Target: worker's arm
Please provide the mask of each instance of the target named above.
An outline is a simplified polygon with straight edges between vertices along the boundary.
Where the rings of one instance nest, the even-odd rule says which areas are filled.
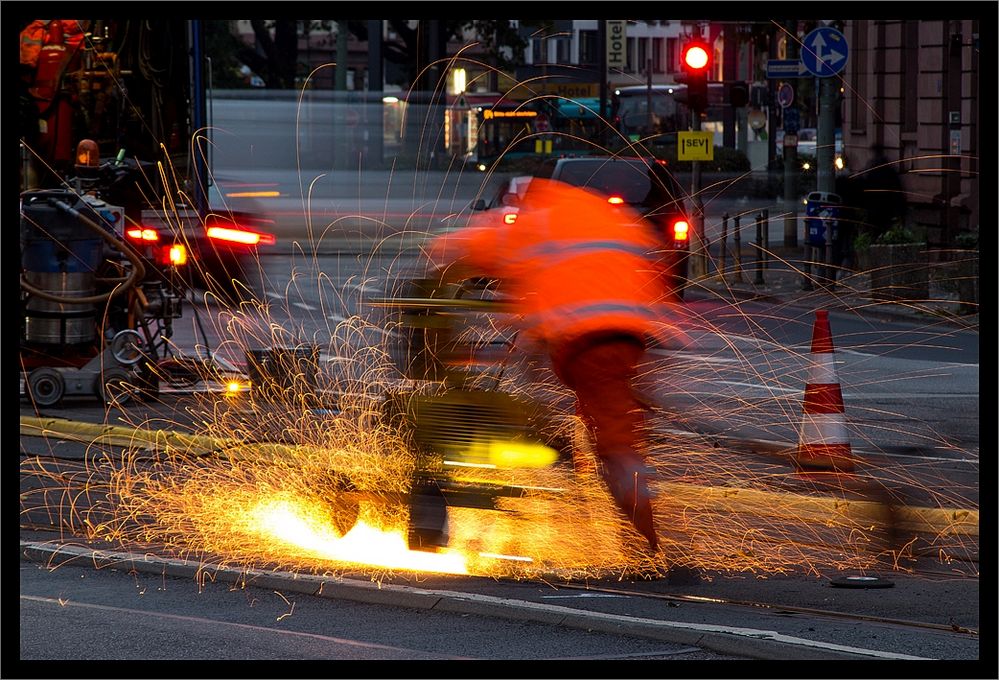
[[[494,277],[498,276],[496,243],[497,237],[497,229],[491,226],[467,228],[461,231],[437,237],[432,243],[428,252],[429,276],[439,279],[442,284],[454,283],[477,277]]]

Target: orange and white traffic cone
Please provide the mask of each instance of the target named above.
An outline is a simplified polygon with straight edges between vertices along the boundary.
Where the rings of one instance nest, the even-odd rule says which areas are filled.
[[[827,310],[817,310],[811,346],[811,361],[804,398],[804,414],[801,426],[796,461],[799,467],[808,471],[818,471],[853,472],[854,466],[851,447],[846,428],[844,403],[834,361],[834,352]]]

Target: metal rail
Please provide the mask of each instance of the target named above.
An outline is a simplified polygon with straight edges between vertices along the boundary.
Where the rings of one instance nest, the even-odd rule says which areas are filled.
[[[789,612],[849,620],[882,623],[904,627],[936,630],[974,636],[978,636],[978,631],[953,624],[948,625],[860,614],[856,614],[812,608],[774,604],[762,602],[682,595],[670,595],[588,585],[561,584],[557,587],[569,589],[663,600],[699,604],[720,604],[760,609],[772,610],[776,612]]]

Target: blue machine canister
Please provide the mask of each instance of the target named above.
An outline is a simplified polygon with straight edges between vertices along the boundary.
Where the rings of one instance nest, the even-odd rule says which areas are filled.
[[[20,240],[22,272],[29,297],[24,309],[23,342],[63,345],[93,342],[96,336],[96,307],[92,301],[78,304],[50,300],[32,293],[32,288],[45,294],[68,300],[91,297],[96,293],[95,274],[101,262],[103,251],[103,241],[99,234],[55,205],[58,200],[100,224],[102,219],[87,202],[71,191],[58,190],[26,191],[21,197]]]

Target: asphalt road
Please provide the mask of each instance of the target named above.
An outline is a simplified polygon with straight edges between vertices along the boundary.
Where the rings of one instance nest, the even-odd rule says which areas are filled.
[[[226,661],[227,676],[255,672],[245,661],[444,661],[521,660],[578,661],[600,664],[611,660],[704,661],[739,657],[706,652],[698,647],[635,636],[598,632],[527,620],[498,620],[490,616],[407,606],[386,601],[378,604],[339,597],[319,597],[286,588],[282,579],[276,577],[269,586],[235,586],[231,583],[133,571],[126,565],[96,569],[91,565],[69,564],[50,569],[33,561],[20,563],[20,660],[25,661],[54,660],[103,661]],[[385,666],[378,664],[368,668],[384,673]],[[408,675],[400,666],[392,671]]]
[[[87,443],[31,436],[22,431],[21,659],[148,659],[402,659],[467,657],[479,659],[610,659],[693,661],[732,659],[875,659],[906,668],[907,659],[979,659],[980,596],[977,562],[925,554],[863,572],[813,564],[782,572],[706,570],[695,583],[665,577],[611,576],[576,581],[557,578],[518,580],[381,572],[376,581],[363,569],[314,576],[264,564],[227,567],[210,558],[183,563],[166,548],[101,545],[42,529],[44,523],[97,497],[75,492],[64,480],[57,493],[29,512],[39,477],[24,473],[26,461],[53,459],[60,465],[96,452]],[[270,321],[279,325],[308,322],[319,334],[369,296],[385,293],[367,258],[317,264],[325,273],[335,272],[336,304],[317,312],[320,296],[310,297],[309,285],[291,286],[293,268],[264,260],[270,283],[295,293],[272,301]],[[686,347],[662,348],[663,361],[740,370],[748,363],[757,379],[782,365],[773,346],[747,341],[746,328],[731,327],[693,302],[701,333],[709,321],[713,330]],[[85,399],[39,413],[22,400],[21,417],[49,416],[81,422],[179,427],[196,422],[198,412],[182,394],[168,395],[128,416]],[[748,427],[719,426],[717,405],[712,419],[678,418],[664,436],[683,428],[693,445],[713,440],[716,461],[738,460],[738,465],[772,475],[781,458],[753,443],[775,433],[765,427],[752,438]],[[926,488],[913,474],[932,472],[948,491],[934,502],[959,507],[961,500],[977,507],[978,465],[933,460],[922,449],[882,467],[906,471],[894,478],[911,488]],[[876,357],[886,377],[907,370],[913,382],[953,375],[954,383],[934,388],[971,396],[959,363],[897,358],[891,350],[876,345],[861,354],[868,367]],[[807,342],[807,322],[768,316],[763,306],[739,317],[767,320],[761,324],[796,348],[784,359],[793,362]],[[893,585],[883,589],[833,587],[837,576],[875,574]],[[799,412],[800,386],[761,419],[764,424],[776,414]],[[198,339],[190,324],[178,330],[177,341],[191,348]],[[212,302],[202,312],[207,318],[224,319],[225,309]],[[739,384],[738,375],[711,372],[711,380]],[[702,469],[708,483],[730,485],[731,480]],[[787,443],[794,443],[793,416],[785,415]],[[755,388],[730,384],[733,389],[750,391],[732,400],[743,404]],[[935,399],[936,409],[946,412],[956,401]],[[854,355],[847,352],[842,374],[849,376]],[[916,335],[892,341],[918,347]],[[781,394],[770,380],[769,404]],[[872,391],[888,378],[868,377]],[[948,340],[971,351],[971,345],[952,335]],[[784,490],[794,496],[805,492],[801,485]],[[895,428],[894,442],[906,437],[905,429]],[[915,506],[935,499],[913,498]]]

